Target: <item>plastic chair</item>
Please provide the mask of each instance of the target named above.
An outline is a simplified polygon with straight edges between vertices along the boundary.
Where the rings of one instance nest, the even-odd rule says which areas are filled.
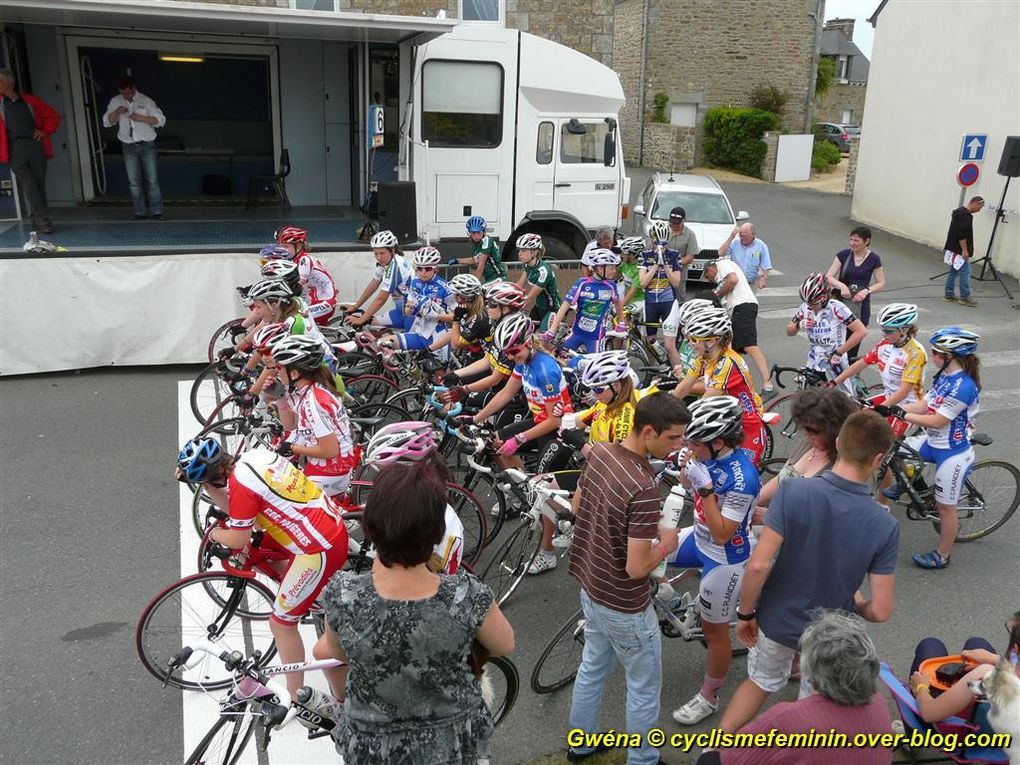
[[[292,170],[289,158],[289,150],[284,148],[281,152],[278,172],[273,175],[260,175],[250,176],[245,208],[246,212],[253,204],[257,205],[259,194],[262,188],[266,186],[270,187],[284,210],[290,210],[291,206],[286,191],[285,180]]]
[[[887,663],[881,663],[880,678],[888,688],[902,720],[908,737],[913,729],[923,734],[927,729],[942,734],[955,733],[960,735],[979,730],[980,726],[954,716],[932,725],[924,721],[920,715],[916,700],[907,687],[897,678]],[[953,752],[945,752],[939,757],[921,759],[913,748],[905,746],[904,749],[913,764],[944,762],[969,763],[989,763],[997,765],[1009,765],[1009,761],[1002,749],[962,747]]]

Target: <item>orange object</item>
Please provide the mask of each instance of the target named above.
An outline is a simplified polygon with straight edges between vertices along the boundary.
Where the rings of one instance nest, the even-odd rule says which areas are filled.
[[[943,691],[947,691],[951,686],[945,684],[939,680],[936,675],[937,669],[945,664],[956,663],[962,663],[966,665],[968,671],[978,665],[965,659],[960,655],[949,655],[951,656],[936,657],[926,660],[920,664],[918,671],[925,676],[926,680],[931,687]]]

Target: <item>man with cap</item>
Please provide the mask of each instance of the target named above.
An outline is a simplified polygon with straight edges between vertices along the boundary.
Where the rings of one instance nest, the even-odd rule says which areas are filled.
[[[670,235],[667,245],[667,249],[674,250],[679,254],[682,271],[679,289],[679,299],[682,303],[686,298],[687,275],[689,266],[700,252],[696,237],[693,231],[685,226],[686,213],[684,208],[678,206],[671,209],[669,217]]]

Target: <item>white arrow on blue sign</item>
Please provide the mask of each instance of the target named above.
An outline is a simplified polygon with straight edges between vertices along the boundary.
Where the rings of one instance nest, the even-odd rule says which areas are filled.
[[[983,161],[988,138],[987,134],[971,134],[964,135],[961,147],[960,161]]]

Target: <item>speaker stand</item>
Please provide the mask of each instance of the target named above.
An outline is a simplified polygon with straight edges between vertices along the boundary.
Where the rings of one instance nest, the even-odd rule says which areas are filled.
[[[1015,299],[1004,283],[993,262],[991,255],[992,249],[999,224],[1005,218],[1004,206],[1009,184],[1011,180],[1011,176],[1007,176],[998,207],[995,214],[995,219],[988,243],[985,256],[971,263],[972,274],[977,263],[983,264],[980,275],[971,277],[978,281],[998,281],[1011,301]],[[986,277],[986,272],[991,270],[991,277]]]

